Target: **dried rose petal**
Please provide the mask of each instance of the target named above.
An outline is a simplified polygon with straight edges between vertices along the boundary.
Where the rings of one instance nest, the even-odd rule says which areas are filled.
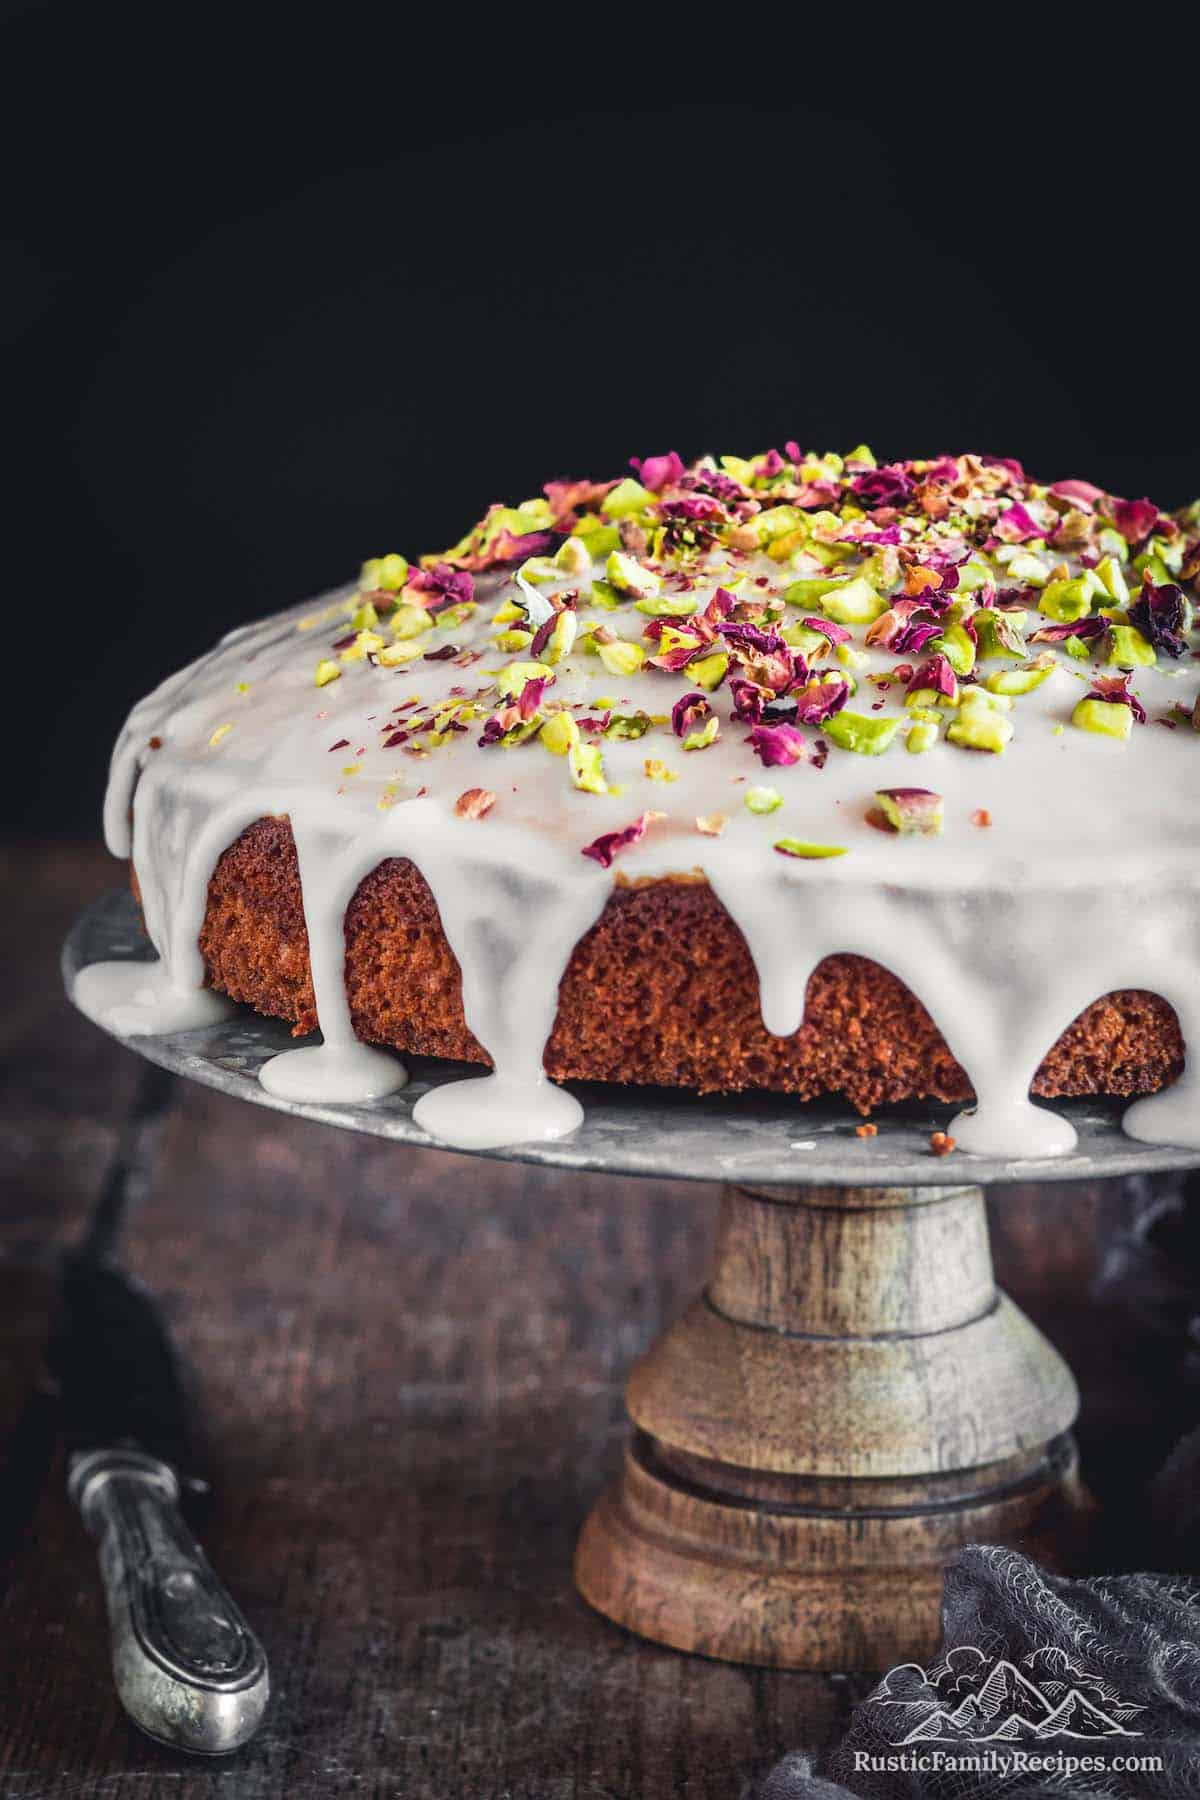
[[[676,701],[672,709],[671,719],[673,732],[677,737],[684,738],[712,712],[712,708],[705,694],[699,691],[693,691],[686,694]]]
[[[582,854],[598,862],[602,868],[610,868],[617,854],[639,842],[645,834],[647,828],[650,823],[665,816],[662,812],[644,811],[633,823],[620,830],[603,834],[590,844],[582,848]]]
[[[753,728],[745,741],[749,744],[766,767],[791,765],[807,759],[810,754],[808,743],[803,734],[787,723],[774,725],[761,724]]]

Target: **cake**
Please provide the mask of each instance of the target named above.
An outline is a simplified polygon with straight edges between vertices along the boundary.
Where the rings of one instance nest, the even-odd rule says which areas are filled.
[[[1072,1148],[1073,1128],[1029,1096],[1139,1095],[1125,1128],[1152,1141],[1200,1145],[1186,1041],[1200,1038],[1197,686],[1192,602],[1200,569],[1200,502],[1174,515],[1075,478],[1041,484],[1013,460],[972,454],[880,464],[867,448],[818,457],[791,444],[748,459],[651,456],[607,481],[554,481],[518,507],[495,504],[455,546],[412,562],[394,552],[368,560],[353,586],[237,631],[134,707],[112,758],[105,833],[132,871],[157,965],[93,965],[77,978],[77,1003],[119,1033],[180,1029],[241,1001],[323,1039],[272,1059],[260,1077],[276,1094],[360,1101],[386,1095],[405,1080],[394,1050],[491,1066],[491,1075],[432,1088],[416,1110],[431,1135],[472,1148],[564,1134],[582,1117],[564,1078],[843,1097],[862,1113],[905,1098],[975,1103],[951,1127],[962,1150],[1050,1156]]]

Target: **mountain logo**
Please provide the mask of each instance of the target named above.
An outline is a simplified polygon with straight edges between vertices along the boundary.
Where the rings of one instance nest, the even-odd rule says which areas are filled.
[[[1123,1700],[1109,1682],[1080,1666],[1062,1649],[1047,1646],[1028,1653],[1017,1663],[967,1644],[951,1651],[927,1670],[915,1663],[892,1669],[871,1697],[871,1704],[882,1711],[881,1728],[887,1742],[894,1747],[939,1743],[1039,1744],[1062,1737],[1093,1740],[1142,1737],[1131,1723],[1145,1708]]]

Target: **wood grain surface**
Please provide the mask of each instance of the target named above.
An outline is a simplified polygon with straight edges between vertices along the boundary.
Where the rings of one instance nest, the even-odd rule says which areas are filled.
[[[581,1520],[620,1462],[626,1437],[621,1387],[630,1366],[695,1292],[708,1266],[716,1190],[544,1172],[363,1141],[181,1084],[168,1090],[165,1117],[138,1139],[151,1182],[129,1237],[127,1264],[153,1287],[198,1378],[216,1498],[202,1533],[212,1558],[259,1631],[271,1659],[275,1698],[260,1739],[230,1764],[197,1765],[140,1739],[114,1700],[94,1552],[63,1496],[60,1459],[30,1506],[0,1511],[0,1793],[7,1800],[412,1796],[412,1800],[696,1800],[732,1796],[787,1747],[819,1747],[839,1732],[864,1679],[748,1670],[654,1648],[603,1622],[572,1591],[571,1558]],[[7,1496],[21,1493],[12,1458],[37,1469],[37,1347],[48,1319],[53,1252],[80,1232],[128,1139],[144,1067],[71,1011],[60,994],[56,952],[74,911],[118,877],[93,847],[9,847],[0,874],[6,933],[0,1150],[0,1472]],[[1151,1349],[1141,1353],[1088,1294],[1096,1225],[1120,1204],[1103,1187],[1010,1191],[991,1200],[997,1277],[1066,1354],[1084,1389],[1080,1444],[1091,1482],[1119,1506],[1184,1416]]]

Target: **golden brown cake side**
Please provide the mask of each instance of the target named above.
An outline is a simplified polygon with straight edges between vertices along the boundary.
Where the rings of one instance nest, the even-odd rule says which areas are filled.
[[[897,978],[872,961],[853,955],[831,955],[812,974],[802,1028],[790,1038],[775,1038],[762,1026],[757,976],[743,938],[707,882],[685,879],[615,887],[598,921],[577,945],[560,986],[558,1015],[544,1058],[551,1077],[682,1086],[703,1092],[766,1089],[808,1098],[838,1092],[864,1112],[886,1102],[922,1098],[958,1102],[971,1097],[970,1084],[923,1006]],[[389,858],[362,881],[346,913],[346,982],[355,1030],[362,1039],[412,1053],[486,1063],[488,1058],[464,1022],[459,971],[427,883],[411,862]],[[211,878],[200,943],[210,985],[266,1014],[290,1020],[299,1036],[317,1028],[296,856],[288,820],[264,817],[224,852]],[[1043,1096],[1148,1094],[1170,1083],[1183,1067],[1183,1044],[1175,1012],[1162,998],[1143,990],[1122,990],[1097,999],[1064,1031],[1039,1068],[1032,1091]]]

